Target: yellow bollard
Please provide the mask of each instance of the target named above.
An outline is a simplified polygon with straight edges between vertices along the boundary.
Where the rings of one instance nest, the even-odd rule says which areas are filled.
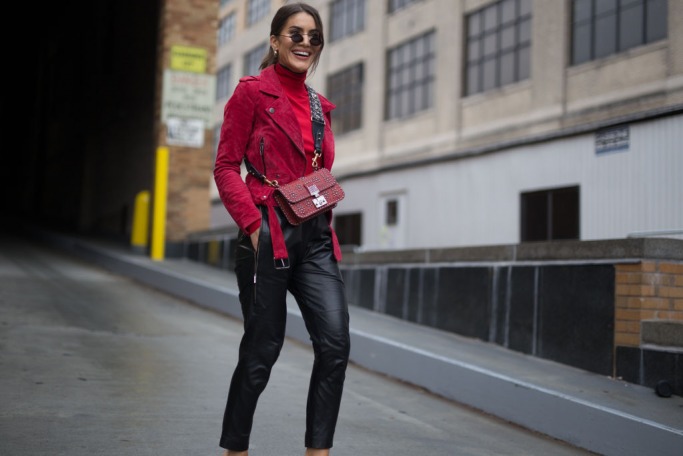
[[[214,239],[207,242],[207,263],[214,266],[218,265],[220,257],[220,253],[221,241]]]
[[[144,253],[148,246],[149,213],[150,199],[150,191],[144,190],[137,193],[135,200],[133,223],[131,237],[131,245],[134,251]]]
[[[163,260],[165,252],[166,205],[167,201],[168,176],[169,160],[169,149],[166,147],[157,147],[154,199],[153,221],[151,255],[152,260]]]

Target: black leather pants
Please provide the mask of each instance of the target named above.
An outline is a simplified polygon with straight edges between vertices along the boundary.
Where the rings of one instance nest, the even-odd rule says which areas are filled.
[[[332,248],[332,240],[327,218],[323,215],[297,226],[290,226],[277,208],[291,264],[288,269],[275,269],[266,212],[263,208],[258,252],[254,252],[249,236],[241,235],[238,243],[235,269],[238,281],[244,324],[244,333],[239,350],[239,360],[232,377],[224,417],[220,446],[235,451],[244,451],[248,449],[254,414],[259,396],[265,388],[284,341],[286,317],[286,296],[288,290],[295,297],[312,341],[314,360],[307,400],[305,446],[309,448],[331,448],[338,416],[350,347],[348,309],[345,297],[345,289]]]

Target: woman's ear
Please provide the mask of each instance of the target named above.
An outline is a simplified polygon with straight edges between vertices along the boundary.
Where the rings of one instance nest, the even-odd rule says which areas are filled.
[[[270,38],[270,45],[271,49],[275,52],[278,50],[279,42],[278,37],[274,36],[276,35],[271,35]]]

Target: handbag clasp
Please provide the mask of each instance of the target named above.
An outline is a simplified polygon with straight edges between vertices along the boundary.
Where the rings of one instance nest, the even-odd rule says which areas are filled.
[[[326,199],[323,195],[319,195],[319,196],[314,198],[313,201],[314,204],[316,208],[319,208],[326,205],[327,204],[327,200]]]
[[[327,205],[327,201],[324,195],[320,195],[320,192],[318,188],[314,183],[307,187],[307,189],[313,198],[313,203],[317,209],[326,205]]]

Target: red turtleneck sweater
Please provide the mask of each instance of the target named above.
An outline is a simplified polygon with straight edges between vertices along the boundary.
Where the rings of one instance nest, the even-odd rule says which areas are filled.
[[[307,159],[306,175],[313,171],[312,164],[312,160],[314,153],[314,144],[312,130],[309,96],[305,84],[307,73],[296,73],[279,64],[275,64],[275,70],[283,87],[284,91],[292,106],[300,125],[304,144],[304,149]]]

